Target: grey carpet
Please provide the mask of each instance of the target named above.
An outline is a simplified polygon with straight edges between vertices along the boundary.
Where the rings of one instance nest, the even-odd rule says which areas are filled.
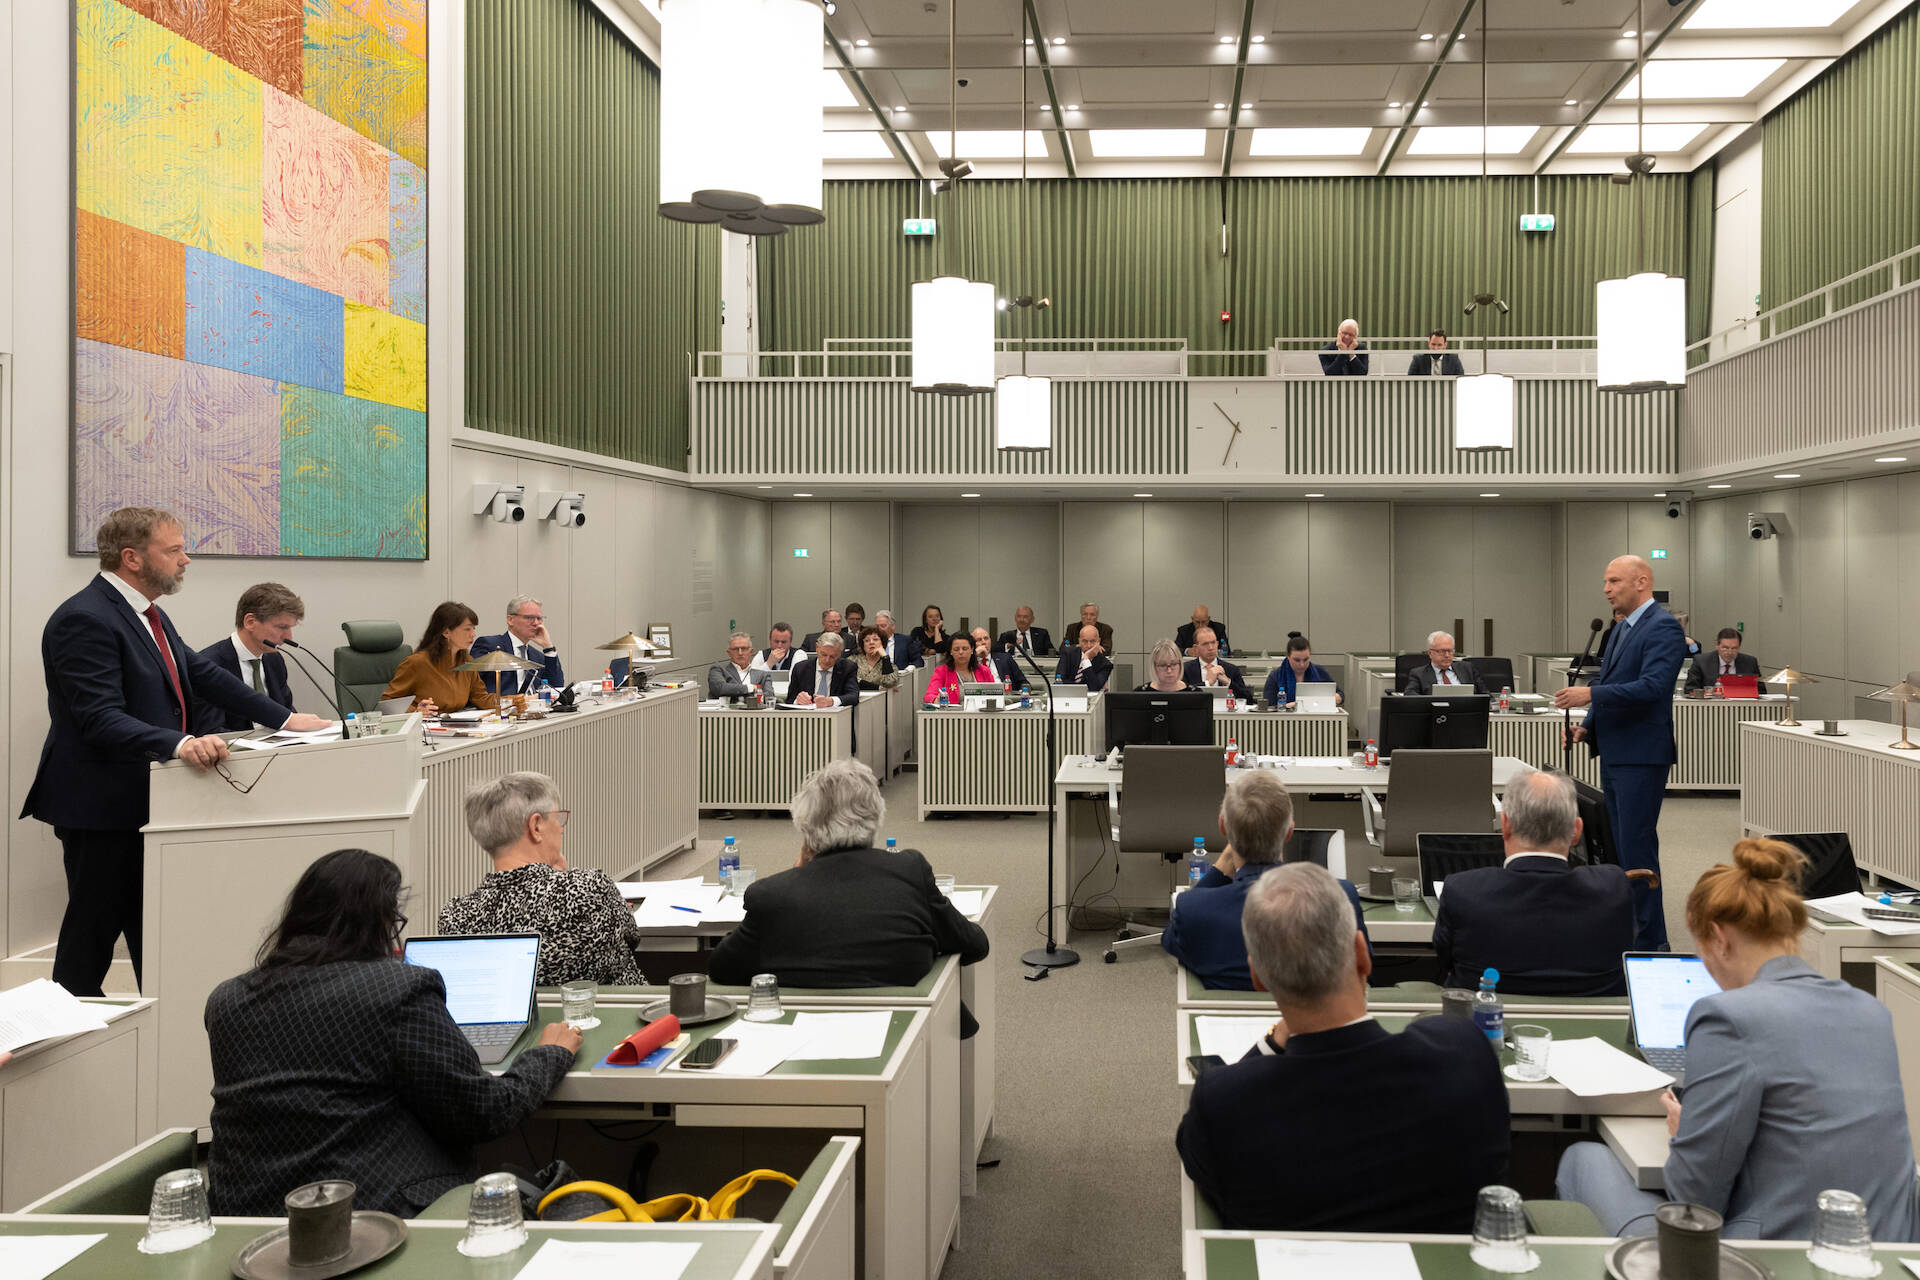
[[[1153,948],[1124,953],[1115,966],[1100,963],[1107,933],[1076,934],[1072,940],[1083,961],[1039,983],[1024,981],[1018,955],[1042,943],[1046,834],[1044,816],[938,818],[919,822],[911,772],[887,785],[888,816],[881,832],[925,853],[937,871],[954,873],[962,882],[1000,885],[992,943],[999,960],[997,1118],[984,1157],[1001,1163],[980,1173],[979,1194],[963,1202],[961,1244],[946,1261],[944,1280],[1043,1274],[1063,1280],[1106,1280],[1114,1276],[1171,1277],[1179,1273],[1178,1162],[1172,1139],[1181,1111],[1175,1076],[1172,961]],[[1669,929],[1676,950],[1687,945],[1682,910],[1686,893],[1703,869],[1724,858],[1738,834],[1737,796],[1667,797],[1661,825]],[[655,878],[712,873],[722,838],[736,836],[744,862],[763,878],[793,864],[798,847],[787,819],[742,815],[731,820],[702,819],[700,846],[654,871]]]

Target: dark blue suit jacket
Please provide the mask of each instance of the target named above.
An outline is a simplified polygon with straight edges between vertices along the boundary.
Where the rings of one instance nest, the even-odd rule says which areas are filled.
[[[1290,662],[1283,661],[1269,673],[1263,688],[1264,699],[1270,705],[1294,702],[1297,685]],[[1330,682],[1333,677],[1316,663],[1309,662],[1305,678],[1306,682]],[[1343,695],[1343,691],[1336,686],[1336,693]]]
[[[1637,926],[1628,882],[1620,866],[1604,865],[1573,867],[1564,859],[1545,855],[1515,858],[1502,867],[1482,867],[1446,877],[1432,938],[1447,986],[1475,989],[1488,966],[1500,971],[1499,990],[1521,995],[1614,996],[1626,994],[1621,954],[1632,949]]]
[[[482,681],[489,691],[509,695],[530,691],[543,675],[556,693],[565,687],[565,682],[561,661],[557,653],[551,656],[539,655],[545,666],[544,671],[521,671],[504,673],[498,678],[501,688],[495,688],[496,677],[490,674],[482,674]],[[471,657],[476,659],[497,651],[513,655],[513,637],[510,633],[478,637],[470,650]]]
[[[1029,683],[1029,679],[1018,659],[1003,651],[991,651],[988,655],[998,678],[1004,682],[1011,681],[1015,690]]]
[[[1055,683],[1070,683],[1083,684],[1089,693],[1105,690],[1114,666],[1106,653],[1099,654],[1083,673],[1081,650],[1076,646],[1063,650],[1054,677]]]
[[[289,683],[286,660],[281,654],[270,650],[262,655],[262,676],[267,696],[290,713],[295,709]],[[255,721],[241,714],[224,710],[207,703],[198,708],[195,731],[203,734],[221,732],[244,732],[252,729]],[[250,677],[241,671],[239,657],[229,637],[199,651],[199,655],[226,671],[251,689]]]
[[[135,831],[148,821],[148,764],[172,759],[181,739],[183,715],[148,625],[116,590],[97,576],[55,610],[44,628],[41,648],[51,722],[37,772],[20,813],[62,827],[91,830]],[[187,702],[185,723],[193,725],[202,700],[261,724],[280,725],[287,719],[287,709],[261,695],[187,646],[163,611],[162,624]]]
[[[1508,1097],[1496,1056],[1471,1020],[1435,1016],[1417,1020],[1395,1035],[1372,1019],[1316,1033],[1290,1036],[1283,1051],[1269,1056],[1258,1047],[1241,1060],[1197,1078],[1176,1142],[1186,1171],[1229,1229],[1414,1233],[1471,1231],[1479,1187],[1506,1182],[1511,1143]]]
[[[1584,724],[1594,753],[1613,765],[1672,765],[1676,759],[1672,705],[1676,680],[1685,655],[1685,636],[1679,622],[1656,602],[1650,604],[1637,625],[1627,626],[1624,620],[1614,628],[1599,676],[1591,683],[1592,703]]]
[[[1044,628],[1036,626],[1029,629],[1029,638],[1035,657],[1052,656],[1054,651],[1049,632]],[[996,642],[996,649],[1002,651],[1010,651],[1016,646],[1018,638],[1018,628],[1002,632]]]
[[[830,680],[830,695],[846,705],[855,705],[860,694],[853,661],[843,657],[836,662]],[[815,693],[817,682],[817,662],[812,656],[794,663],[784,702],[793,703],[800,692]]]
[[[1199,883],[1176,898],[1174,909],[1161,935],[1164,949],[1184,967],[1199,976],[1206,989],[1253,991],[1246,948],[1240,924],[1245,901],[1255,882],[1275,864],[1244,865],[1231,880],[1211,867]],[[1342,879],[1341,885],[1352,903],[1359,929],[1366,934],[1363,906],[1354,885]]]
[[[1243,668],[1222,658],[1215,659],[1226,673],[1235,698],[1245,702],[1249,697],[1245,682]],[[1196,688],[1207,688],[1201,677],[1201,664],[1199,658],[1190,658],[1185,661],[1183,669],[1183,680]]]

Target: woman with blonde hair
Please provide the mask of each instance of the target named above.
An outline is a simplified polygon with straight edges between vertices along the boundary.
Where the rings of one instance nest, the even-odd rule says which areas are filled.
[[[1150,653],[1150,662],[1153,673],[1153,680],[1138,686],[1136,691],[1171,692],[1194,691],[1196,687],[1185,681],[1183,675],[1184,660],[1178,647],[1173,640],[1163,638],[1155,643]]]
[[[1663,1095],[1671,1139],[1662,1197],[1638,1190],[1613,1154],[1602,1144],[1580,1143],[1565,1151],[1556,1177],[1561,1197],[1586,1202],[1611,1236],[1651,1233],[1653,1210],[1665,1199],[1703,1204],[1724,1217],[1723,1235],[1736,1238],[1805,1239],[1811,1235],[1818,1194],[1836,1188],[1862,1197],[1876,1242],[1904,1242],[1917,1238],[1915,1165],[1889,1011],[1869,994],[1813,970],[1797,953],[1808,915],[1799,887],[1807,858],[1791,845],[1772,839],[1743,839],[1734,846],[1732,863],[1716,865],[1702,875],[1687,898],[1686,921],[1699,956],[1721,991],[1696,1000],[1686,1018],[1684,1106],[1670,1090]]]

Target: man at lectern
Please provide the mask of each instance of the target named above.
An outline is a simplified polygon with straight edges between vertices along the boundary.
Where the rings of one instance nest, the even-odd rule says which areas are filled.
[[[110,513],[96,534],[100,573],[52,614],[43,632],[42,653],[51,723],[35,778],[20,814],[50,823],[62,844],[69,899],[58,938],[53,979],[76,996],[100,995],[118,937],[125,933],[137,983],[140,975],[143,897],[143,827],[148,819],[148,764],[178,758],[203,771],[227,758],[227,745],[218,735],[195,736],[191,727],[205,702],[254,722],[299,731],[319,730],[330,722],[311,714],[292,713],[189,648],[154,601],[179,590],[190,559],[179,520],[167,511],[132,506]]]

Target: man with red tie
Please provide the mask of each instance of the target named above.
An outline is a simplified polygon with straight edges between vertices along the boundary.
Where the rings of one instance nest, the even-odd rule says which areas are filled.
[[[179,590],[189,561],[182,526],[172,514],[152,508],[123,508],[108,515],[97,534],[100,574],[56,610],[43,631],[42,649],[51,724],[39,765],[21,814],[52,824],[62,844],[69,899],[56,949],[53,979],[75,995],[100,995],[117,939],[124,932],[137,979],[140,975],[143,896],[143,838],[139,829],[148,821],[148,764],[178,758],[204,772],[228,757],[226,741],[218,735],[195,736],[192,729],[199,704],[209,703],[255,722],[306,732],[327,726],[323,718],[288,711],[188,647],[154,601]]]

